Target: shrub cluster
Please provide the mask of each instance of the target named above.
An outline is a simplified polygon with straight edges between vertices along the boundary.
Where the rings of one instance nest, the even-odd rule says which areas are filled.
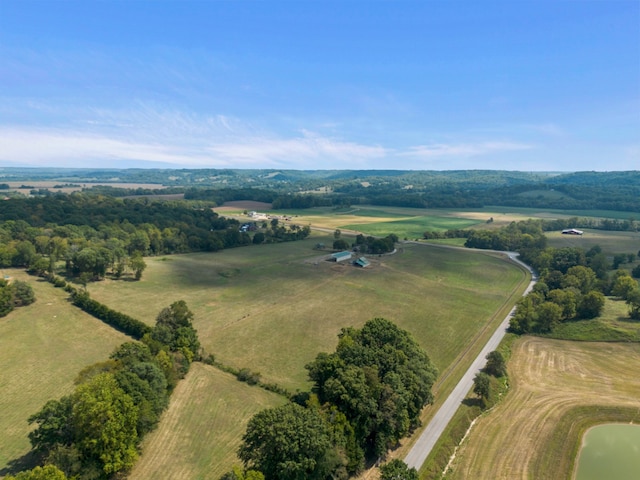
[[[17,280],[10,282],[0,278],[0,317],[7,315],[17,307],[26,306],[36,301],[35,295],[31,286],[25,282]]]

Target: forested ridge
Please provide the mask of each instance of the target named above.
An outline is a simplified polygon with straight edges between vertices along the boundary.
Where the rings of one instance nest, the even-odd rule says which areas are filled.
[[[555,173],[475,170],[446,171],[360,170],[314,170],[310,171],[213,169],[185,170],[135,169],[125,170],[3,169],[4,179],[16,181],[53,178],[77,184],[87,184],[86,189],[91,189],[90,182],[113,183],[150,183],[159,185],[157,190],[131,187],[126,189],[97,187],[97,191],[114,196],[183,193],[189,198],[206,199],[217,203],[236,199],[239,190],[243,200],[274,202],[274,208],[307,208],[315,206],[368,204],[424,208],[479,208],[487,205],[585,210],[590,209],[613,210],[640,213],[640,171]]]

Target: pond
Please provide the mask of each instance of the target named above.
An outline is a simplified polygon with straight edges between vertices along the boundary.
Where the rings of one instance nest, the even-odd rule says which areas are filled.
[[[609,424],[594,427],[588,430],[584,437],[582,448],[579,454],[578,463],[575,480],[638,480],[640,476],[640,426],[625,424]]]

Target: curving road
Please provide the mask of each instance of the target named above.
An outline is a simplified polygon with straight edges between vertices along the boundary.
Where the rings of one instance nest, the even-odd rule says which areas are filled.
[[[501,323],[497,329],[446,400],[423,431],[405,458],[405,462],[408,466],[419,470],[442,433],[473,385],[474,376],[486,365],[486,355],[496,349],[505,334],[509,324],[509,320],[517,307],[514,307]],[[536,283],[537,279],[532,269],[517,258],[518,254],[514,252],[500,252],[507,254],[510,259],[529,270],[532,275],[531,281],[522,296],[528,294]]]

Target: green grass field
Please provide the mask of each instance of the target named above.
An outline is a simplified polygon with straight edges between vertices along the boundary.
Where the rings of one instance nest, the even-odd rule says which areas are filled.
[[[232,376],[209,366],[195,363],[186,378],[179,383],[171,398],[170,406],[163,416],[160,426],[144,440],[142,456],[129,476],[130,480],[168,479],[177,480],[218,479],[235,464],[241,465],[235,454],[249,419],[260,410],[277,406],[285,402],[284,398],[238,381]]]
[[[609,297],[607,299],[601,316],[591,320],[584,320],[562,323],[550,334],[543,335],[547,337],[570,340],[587,341],[640,342],[640,321],[636,321],[629,318],[629,314],[628,307],[624,301]]]
[[[103,281],[89,286],[90,294],[99,301],[151,324],[161,309],[182,298],[195,313],[194,321],[204,347],[221,362],[238,368],[247,367],[262,374],[264,380],[292,389],[308,389],[304,366],[322,351],[333,351],[337,342],[337,335],[342,327],[363,325],[369,318],[382,317],[389,319],[413,333],[441,370],[447,367],[502,305],[523,278],[523,272],[506,262],[489,255],[423,245],[403,245],[395,255],[371,257],[372,267],[365,269],[324,261],[326,254],[312,249],[321,236],[299,242],[234,249],[212,254],[193,254],[147,259],[148,267],[141,282]]]
[[[425,231],[445,231],[451,229],[461,229],[477,225],[479,221],[468,219],[426,215],[424,216],[406,217],[402,219],[398,220],[361,224],[347,224],[340,227],[346,229],[360,231],[367,235],[376,236],[386,236],[392,233],[396,234],[400,238],[406,238],[411,239],[422,238]]]
[[[624,232],[584,229],[584,234],[580,236],[576,235],[562,235],[561,232],[546,232],[545,234],[548,239],[548,245],[555,247],[578,247],[587,250],[598,244],[606,254],[611,255],[617,253],[632,253],[637,254],[640,249],[640,232]]]
[[[105,360],[115,347],[129,338],[74,307],[67,300],[68,294],[42,281],[27,275],[22,271],[4,269],[1,273],[32,284],[37,300],[34,304],[15,310],[0,320],[0,427],[0,477],[9,462],[17,460],[31,449],[27,435],[31,428],[27,423],[28,417],[37,412],[49,399],[56,399],[72,392],[74,379],[81,369],[93,363]]]

